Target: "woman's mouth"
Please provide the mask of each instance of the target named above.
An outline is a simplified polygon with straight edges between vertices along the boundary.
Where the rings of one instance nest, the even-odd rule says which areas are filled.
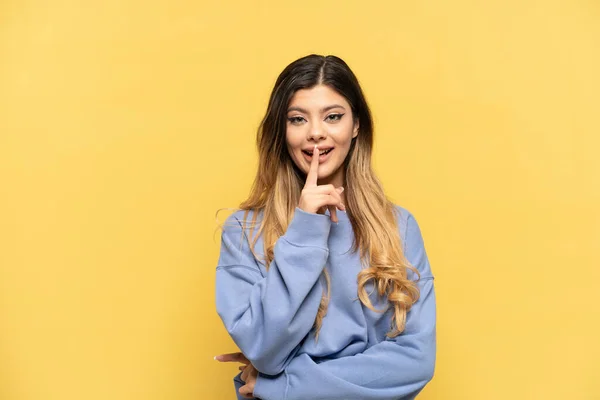
[[[328,155],[332,152],[334,148],[330,148],[319,152],[319,162],[321,163],[327,160],[328,159]],[[302,152],[304,156],[308,161],[312,161],[313,151],[302,150]]]
[[[329,149],[321,151],[320,150],[320,155],[324,155],[327,154],[333,150],[333,148],[329,148]],[[302,152],[312,157],[313,153],[313,151],[302,150]]]

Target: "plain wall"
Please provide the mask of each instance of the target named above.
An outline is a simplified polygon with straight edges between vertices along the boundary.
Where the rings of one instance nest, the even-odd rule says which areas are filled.
[[[372,108],[376,126],[375,168],[392,200],[413,212],[421,227],[436,281],[438,301],[438,359],[435,377],[419,399],[504,400],[508,399],[585,400],[600,399],[600,289],[600,159],[600,100],[600,4],[594,1],[358,1],[338,2],[109,0],[100,2],[12,0],[0,2],[0,398],[4,400],[86,400],[233,399],[232,379],[237,367],[212,361],[215,354],[236,350],[214,309],[214,276],[220,243],[215,218],[217,208],[238,206],[248,192],[256,168],[255,133],[277,75],[290,61],[310,53],[335,54],[345,59],[357,74]]]

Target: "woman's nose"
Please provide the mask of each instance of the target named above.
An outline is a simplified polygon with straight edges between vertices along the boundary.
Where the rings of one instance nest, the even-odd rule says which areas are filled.
[[[309,130],[308,137],[309,141],[311,139],[316,141],[319,140],[325,139],[327,136],[326,130],[325,128],[317,124],[312,126],[311,126]]]

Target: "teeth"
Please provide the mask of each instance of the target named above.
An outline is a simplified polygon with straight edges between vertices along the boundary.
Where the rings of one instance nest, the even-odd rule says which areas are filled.
[[[332,149],[327,149],[329,150],[324,150],[319,153],[321,155],[323,155],[329,152]],[[313,155],[313,151],[306,151],[308,154],[312,156]]]

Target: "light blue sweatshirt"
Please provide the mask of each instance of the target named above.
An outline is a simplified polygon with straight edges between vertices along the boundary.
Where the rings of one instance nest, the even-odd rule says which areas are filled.
[[[216,307],[225,327],[240,350],[259,371],[253,395],[263,400],[376,400],[412,400],[433,377],[436,354],[436,311],[433,278],[420,229],[413,215],[404,208],[397,206],[398,222],[405,257],[422,275],[418,283],[420,298],[408,312],[405,331],[395,338],[387,338],[386,333],[390,330],[392,307],[384,313],[373,312],[361,303],[357,295],[357,276],[361,269],[358,253],[351,251],[354,236],[348,215],[338,210],[338,223],[332,223],[329,215],[311,214],[297,208],[286,232],[276,241],[273,260],[268,271],[263,263],[255,258],[249,250],[248,236],[242,230],[243,210],[232,214],[225,223],[216,276]],[[331,279],[331,295],[328,309],[316,342],[313,326],[324,289],[323,268],[327,268]],[[388,304],[384,299],[379,299],[371,283],[366,287],[374,306],[380,310]],[[263,242],[261,236],[254,249],[260,258],[263,254]],[[243,385],[239,374],[234,378],[235,392]],[[416,280],[416,275],[409,270],[408,277]]]

